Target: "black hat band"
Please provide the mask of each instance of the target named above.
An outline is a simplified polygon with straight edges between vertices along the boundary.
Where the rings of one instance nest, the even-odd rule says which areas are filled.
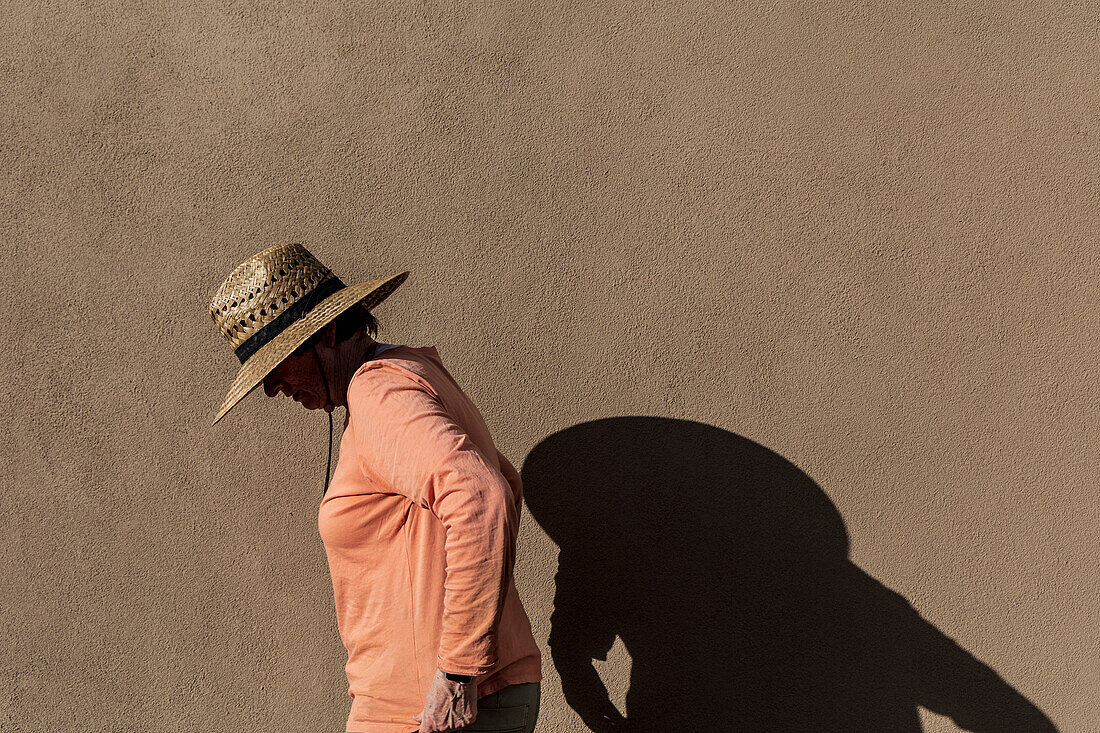
[[[274,319],[248,338],[234,350],[242,364],[258,350],[277,336],[293,323],[298,320],[324,299],[346,286],[338,277],[332,276],[319,284],[289,306]]]

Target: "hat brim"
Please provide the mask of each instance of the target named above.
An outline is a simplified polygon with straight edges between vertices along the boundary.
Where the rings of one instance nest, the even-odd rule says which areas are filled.
[[[215,424],[236,404],[262,382],[264,378],[294,351],[314,334],[347,309],[360,302],[369,310],[383,301],[407,278],[410,272],[406,271],[387,278],[347,286],[326,298],[259,349],[246,360],[231,385],[211,425]]]

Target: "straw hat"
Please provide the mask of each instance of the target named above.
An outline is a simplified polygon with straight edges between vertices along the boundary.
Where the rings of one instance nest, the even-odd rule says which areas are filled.
[[[345,310],[360,302],[369,310],[383,301],[408,277],[408,270],[382,279],[347,286],[301,244],[296,242],[276,245],[256,254],[235,268],[214,294],[210,304],[210,315],[243,363],[211,425],[216,424],[235,404],[252,390],[291,353]]]

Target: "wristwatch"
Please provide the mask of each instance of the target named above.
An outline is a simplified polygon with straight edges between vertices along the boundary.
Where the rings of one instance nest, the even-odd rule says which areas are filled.
[[[475,676],[471,675],[466,675],[456,674],[444,672],[446,678],[450,680],[465,683],[469,682],[475,679]]]

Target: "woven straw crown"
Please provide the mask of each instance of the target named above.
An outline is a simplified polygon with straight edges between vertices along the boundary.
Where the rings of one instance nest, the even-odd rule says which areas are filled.
[[[230,344],[235,350],[292,304],[323,281],[336,276],[299,244],[291,243],[272,247],[242,263],[229,276],[214,295],[210,305],[211,316]]]
[[[408,277],[407,271],[383,279],[347,286],[301,244],[296,242],[277,245],[264,250],[237,266],[217,290],[210,303],[210,315],[243,364],[212,423],[216,422],[291,353],[342,312],[360,302],[369,310],[386,298]]]

